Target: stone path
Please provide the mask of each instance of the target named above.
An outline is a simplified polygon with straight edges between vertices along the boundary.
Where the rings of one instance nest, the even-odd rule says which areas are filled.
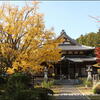
[[[88,96],[83,95],[78,89],[73,86],[75,85],[63,85],[60,87],[58,87],[59,91],[60,89],[59,94],[55,94],[54,96],[56,97],[56,100],[90,100],[90,99],[86,97]]]

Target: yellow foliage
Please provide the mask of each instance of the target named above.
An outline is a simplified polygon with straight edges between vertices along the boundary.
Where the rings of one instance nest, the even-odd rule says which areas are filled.
[[[14,72],[15,71],[11,68],[8,68],[7,73],[9,74],[13,74]]]
[[[37,8],[38,10],[38,2],[34,2],[29,5],[23,7],[19,9],[18,7],[10,5],[5,5],[1,6],[0,13],[0,51],[0,55],[2,58],[4,63],[6,63],[6,65],[8,73],[12,73],[14,70],[14,69],[18,70],[18,68],[22,68],[23,72],[24,71],[29,68],[32,70],[37,71],[38,71],[42,70],[43,66],[44,65],[40,65],[44,62],[50,63],[51,62],[57,62],[60,58],[61,54],[58,52],[62,51],[58,48],[58,44],[62,41],[58,39],[55,39],[55,33],[51,30],[53,29],[49,30],[45,29],[45,26],[43,18],[43,14],[38,13]],[[11,70],[12,68],[12,72]]]

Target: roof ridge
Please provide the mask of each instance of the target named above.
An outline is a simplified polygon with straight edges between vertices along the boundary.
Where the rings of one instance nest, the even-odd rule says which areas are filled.
[[[60,36],[57,38],[60,38],[64,36],[65,36],[65,38],[69,39],[71,42],[72,43],[76,45],[81,46],[78,42],[77,44],[77,41],[73,39],[68,35],[66,33],[64,30],[62,30]]]

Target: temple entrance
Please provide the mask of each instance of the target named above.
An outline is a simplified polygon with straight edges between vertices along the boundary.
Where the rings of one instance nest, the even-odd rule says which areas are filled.
[[[72,63],[69,64],[69,62],[63,62],[65,61],[58,63],[60,64],[55,65],[55,71],[56,77],[60,79],[60,78],[65,79],[75,79],[75,65]]]
[[[86,77],[87,75],[87,67],[86,67],[89,63],[92,67],[93,61],[92,63],[90,62],[83,62],[85,63],[81,62],[76,62],[72,61],[74,62],[70,61],[66,60],[67,61],[64,60],[62,61],[57,64],[56,63],[55,71],[56,69],[55,73],[58,79],[77,79],[79,77]]]
[[[62,75],[64,79],[68,79],[68,66],[67,68],[68,65],[64,62],[63,62],[60,67],[61,67],[60,71],[61,69],[61,75]]]

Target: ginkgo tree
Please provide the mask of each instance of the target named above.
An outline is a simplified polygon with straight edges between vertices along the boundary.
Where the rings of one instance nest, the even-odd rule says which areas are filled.
[[[44,21],[43,18],[43,14],[39,13],[38,10],[38,2],[31,2],[31,4],[26,4],[24,7],[20,8],[18,6],[8,5],[8,4],[0,6],[0,70],[6,72],[6,71],[10,72],[16,70],[14,69],[18,70],[20,69],[24,71],[27,69],[30,69],[34,71],[39,71],[40,68],[43,68],[42,62],[57,62],[60,58],[61,54],[60,53],[59,54],[60,50],[58,47],[58,46],[61,41],[62,40],[55,39],[55,34],[52,29],[47,30],[45,27]]]

